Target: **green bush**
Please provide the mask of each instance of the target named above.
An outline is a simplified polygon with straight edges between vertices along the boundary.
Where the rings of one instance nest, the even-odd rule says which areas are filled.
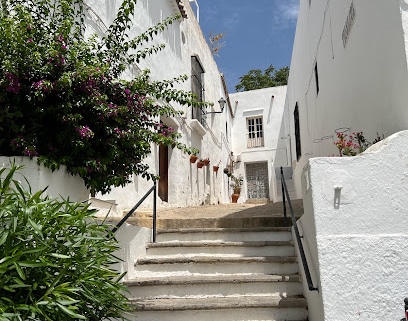
[[[89,209],[87,203],[75,203],[48,198],[44,196],[42,191],[35,193],[24,190],[21,184],[12,177],[18,168],[13,166],[11,170],[1,169],[0,190],[0,321],[35,320],[104,320],[112,318],[122,319],[121,315],[129,308],[128,301],[123,294],[125,287],[120,282],[122,276],[111,267],[117,260],[113,254],[119,247],[107,224],[98,224],[94,217],[95,211]]]
[[[124,186],[134,174],[154,178],[144,160],[151,152],[151,144],[164,144],[191,154],[190,149],[179,141],[180,133],[160,122],[161,116],[173,116],[182,114],[172,106],[200,104],[191,92],[184,92],[173,87],[186,79],[186,75],[171,80],[153,81],[147,69],[133,79],[123,81],[123,72],[146,57],[163,49],[164,45],[149,45],[149,41],[177,20],[180,16],[171,16],[134,38],[128,37],[128,31],[132,28],[136,0],[123,0],[116,17],[103,38],[93,37],[85,38],[85,13],[84,0],[1,0],[0,9],[0,154],[10,156],[18,155],[35,156],[47,167],[54,169],[63,163],[70,173],[80,175],[91,192],[109,192],[112,186]]]

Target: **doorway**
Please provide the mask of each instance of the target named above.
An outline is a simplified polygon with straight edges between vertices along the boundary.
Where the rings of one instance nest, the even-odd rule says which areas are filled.
[[[158,195],[162,201],[167,202],[168,202],[168,146],[163,145],[159,145],[159,176],[160,176],[158,184]]]
[[[247,189],[247,194],[248,199],[269,199],[269,185],[268,172],[267,161],[262,163],[254,163],[246,164]]]

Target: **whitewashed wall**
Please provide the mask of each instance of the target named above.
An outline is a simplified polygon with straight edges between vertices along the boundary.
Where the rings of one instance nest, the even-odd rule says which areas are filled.
[[[229,202],[226,185],[226,180],[220,172],[216,175],[212,170],[212,166],[220,162],[220,167],[227,163],[230,146],[230,140],[226,129],[232,116],[227,105],[223,114],[208,115],[207,124],[201,133],[193,128],[191,117],[192,113],[190,107],[173,106],[184,111],[184,117],[161,119],[167,124],[177,129],[183,136],[182,141],[188,145],[200,149],[199,158],[210,158],[211,166],[198,169],[196,165],[189,162],[189,156],[176,149],[169,151],[169,202],[159,202],[159,206],[181,206],[222,203]],[[183,1],[188,18],[175,22],[163,35],[158,35],[154,43],[166,43],[165,50],[149,57],[134,68],[128,71],[128,77],[134,76],[142,69],[148,68],[151,72],[152,78],[157,80],[170,79],[183,75],[191,76],[191,56],[198,55],[204,69],[205,99],[215,104],[206,111],[219,111],[218,100],[222,97],[227,98],[217,66],[188,1]],[[129,34],[135,36],[174,13],[179,13],[176,0],[141,0],[136,3],[135,23]],[[122,211],[130,209],[153,184],[139,177],[133,177],[133,182],[122,188],[115,188],[109,195],[96,195],[99,199],[114,200],[117,204],[117,211],[120,216]],[[103,34],[103,26],[111,23],[120,1],[106,0],[101,6],[101,1],[93,0],[86,1],[91,8],[89,16],[89,25],[93,31]],[[159,173],[158,146],[152,146],[152,155],[146,160],[152,172]],[[177,87],[187,91],[191,91],[191,84],[190,79]],[[149,197],[141,207],[151,207],[153,198]]]
[[[361,155],[354,157],[330,157],[310,159],[305,173],[305,213],[301,220],[305,246],[311,263],[312,276],[321,293],[305,291],[308,300],[310,321],[335,320],[341,321],[366,320],[374,321],[399,320],[403,317],[403,299],[408,296],[408,280],[406,276],[406,269],[408,262],[406,247],[408,243],[408,219],[406,208],[408,201],[408,131],[401,131],[374,145]]]
[[[81,202],[89,200],[89,191],[86,187],[83,180],[78,176],[74,176],[68,173],[65,166],[61,165],[59,169],[54,171],[50,169],[38,164],[38,160],[36,157],[32,158],[25,156],[13,156],[15,157],[0,156],[0,168],[6,168],[4,176],[13,165],[20,167],[13,178],[21,183],[24,188],[28,189],[30,188],[33,193],[46,189],[43,194],[45,196],[67,200],[68,199],[73,202]]]
[[[232,136],[232,149],[234,156],[234,176],[242,175],[244,178],[244,182],[240,197],[240,201],[244,202],[247,198],[247,191],[245,165],[251,163],[267,162],[269,181],[269,200],[277,201],[277,194],[275,172],[275,168],[291,166],[289,142],[287,139],[288,129],[285,125],[284,110],[286,91],[286,86],[280,86],[230,94],[230,97],[235,116],[233,121]],[[247,148],[247,137],[248,133],[247,124],[247,118],[262,117],[263,121],[264,139],[264,147]]]
[[[296,156],[295,145],[293,113],[296,102],[299,106],[302,154],[300,160],[293,163],[298,192],[300,195],[300,175],[304,166],[311,157],[326,156],[337,153],[334,143],[336,139],[335,131],[349,128],[348,133],[362,131],[371,142],[375,137],[377,132],[385,137],[395,132],[408,127],[408,81],[406,49],[408,24],[407,19],[408,6],[405,1],[393,0],[357,0],[351,1],[315,0],[309,1],[301,0],[289,78],[286,104],[289,110],[291,130],[292,152]],[[349,12],[351,2],[355,10],[354,22],[350,25],[346,45],[344,46],[342,36]],[[317,61],[320,91],[317,95],[314,71],[314,66]]]

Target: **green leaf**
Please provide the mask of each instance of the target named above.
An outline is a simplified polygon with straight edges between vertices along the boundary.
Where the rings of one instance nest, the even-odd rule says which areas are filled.
[[[66,259],[70,259],[71,257],[67,255],[63,254],[55,253],[51,253],[50,255],[57,258]]]
[[[6,241],[9,234],[9,232],[7,231],[3,231],[0,237],[0,246],[4,244]]]
[[[21,279],[24,280],[26,279],[26,277],[23,271],[20,266],[17,262],[15,262],[13,263],[16,270]]]
[[[69,309],[62,305],[58,303],[57,304],[58,308],[63,312],[69,316],[73,318],[81,319],[82,320],[86,320],[86,318],[82,315],[76,313],[70,309]]]

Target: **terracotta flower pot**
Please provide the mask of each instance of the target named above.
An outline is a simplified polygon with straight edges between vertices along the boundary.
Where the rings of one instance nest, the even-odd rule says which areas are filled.
[[[196,155],[190,155],[190,163],[195,163],[198,158]]]
[[[235,193],[231,195],[232,204],[233,203],[237,203],[238,197],[239,199],[240,194],[237,194]]]
[[[219,167],[217,166],[213,166],[213,170],[214,172],[218,172]]]
[[[198,160],[197,165],[198,168],[202,168],[204,166],[204,162],[200,161],[199,162]]]
[[[203,160],[205,166],[208,166],[210,162],[210,161],[208,158]]]

